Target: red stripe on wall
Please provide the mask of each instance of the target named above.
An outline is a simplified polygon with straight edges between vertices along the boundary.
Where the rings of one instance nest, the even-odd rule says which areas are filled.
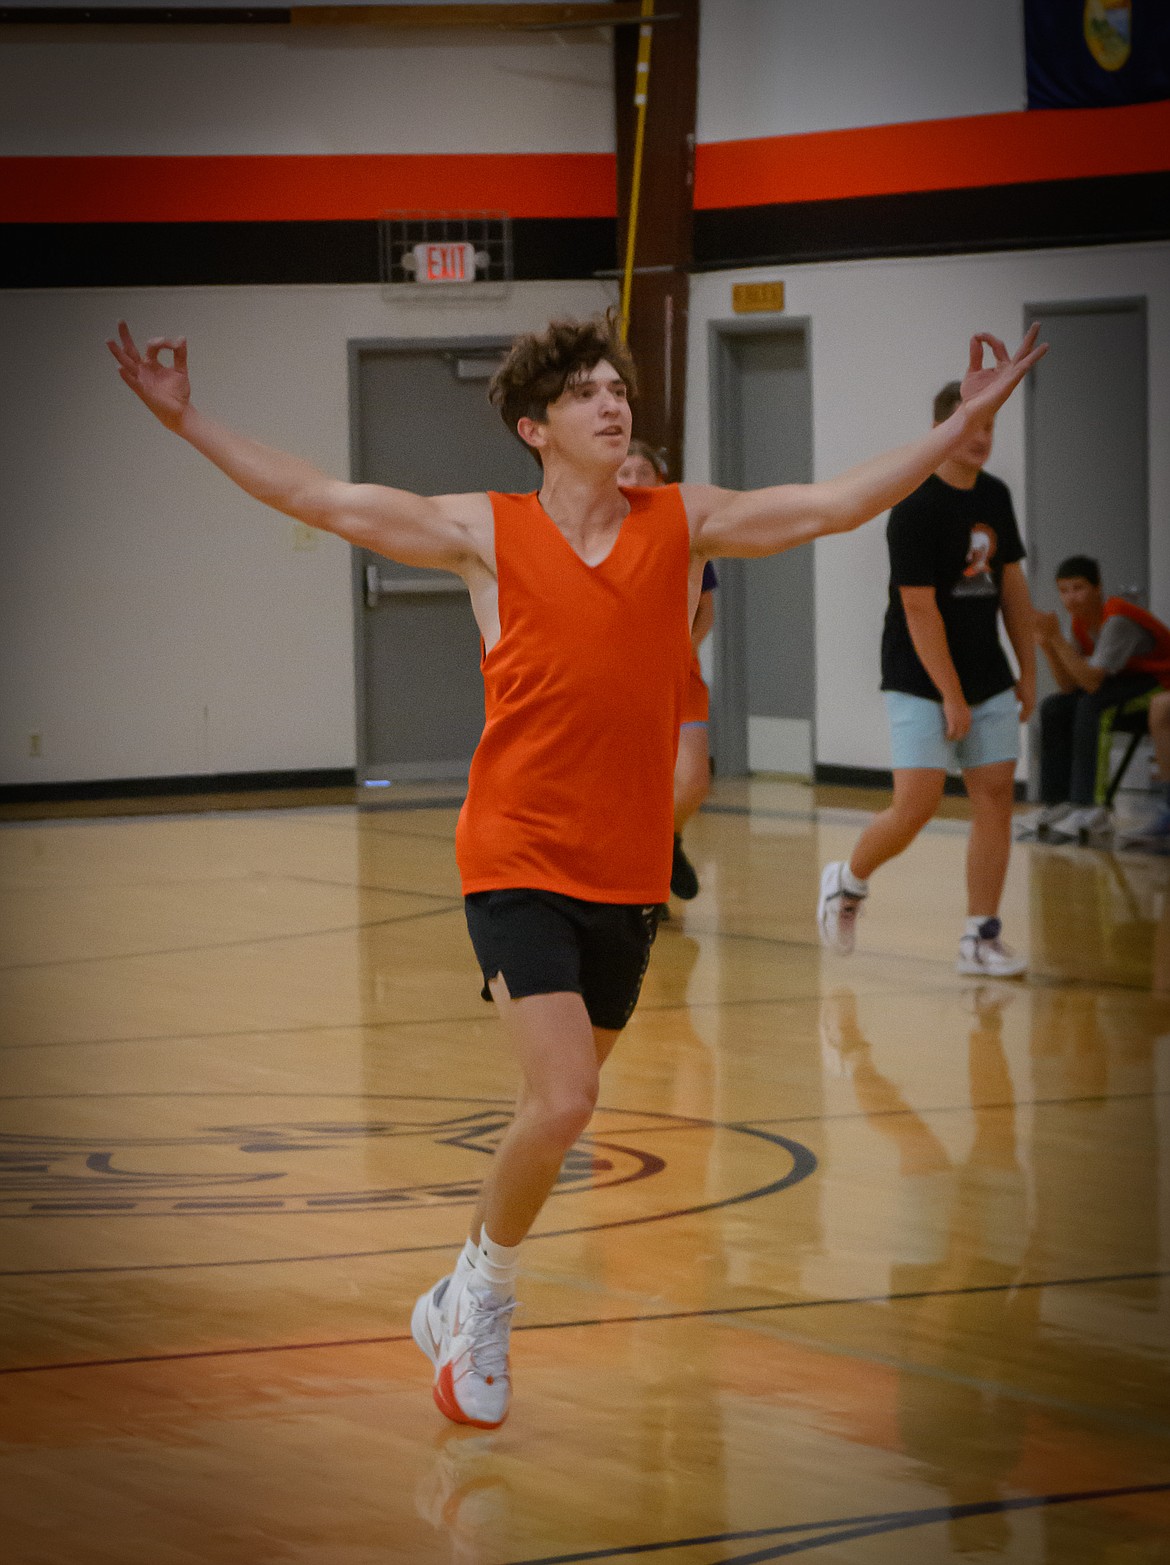
[[[565,218],[614,216],[616,211],[615,162],[612,154],[531,154],[169,157],[0,157],[0,223],[196,222],[370,220],[389,210],[499,210],[515,217]]]
[[[769,204],[1014,184],[1170,170],[1170,101],[1117,108],[1023,112],[704,144],[696,150],[695,206],[700,209],[735,208]]]

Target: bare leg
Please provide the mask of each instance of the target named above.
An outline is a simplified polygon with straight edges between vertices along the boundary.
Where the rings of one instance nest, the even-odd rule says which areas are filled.
[[[865,880],[882,865],[905,850],[935,813],[942,796],[946,773],[942,769],[910,768],[894,770],[894,792],[891,806],[873,819],[863,832],[849,861],[849,869],[860,880]]]
[[[558,1175],[564,1156],[587,1126],[596,1102],[600,1067],[618,1038],[618,1032],[592,1028],[581,995],[564,992],[512,1000],[500,975],[489,986],[518,1054],[523,1077],[514,1118],[495,1154],[474,1212],[470,1232],[477,1244],[483,1227],[497,1244],[514,1247],[523,1240],[542,1207]]]
[[[969,769],[963,774],[972,808],[972,819],[967,856],[968,916],[995,916],[998,912],[1010,855],[1015,761],[1004,761]]]
[[[674,778],[674,828],[676,833],[681,833],[685,825],[705,800],[710,788],[710,765],[707,724],[703,723],[689,723],[680,728],[679,745]]]

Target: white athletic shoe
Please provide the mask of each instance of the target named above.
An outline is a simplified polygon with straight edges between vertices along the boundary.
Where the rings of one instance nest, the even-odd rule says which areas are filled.
[[[845,892],[842,883],[842,875],[847,865],[840,861],[834,861],[825,866],[821,879],[817,915],[818,929],[822,945],[838,954],[847,955],[854,950],[857,922],[864,898]]]
[[[1047,833],[1050,838],[1066,841],[1078,841],[1085,842],[1108,835],[1112,822],[1111,810],[1103,806],[1090,806],[1072,810],[1049,827]]]
[[[449,1334],[447,1307],[453,1275],[449,1274],[418,1298],[413,1310],[411,1324],[412,1336],[419,1347],[437,1367],[444,1351]]]
[[[1073,811],[1072,804],[1065,802],[1043,806],[1018,818],[1016,831],[1017,839],[1045,836]]]
[[[449,1276],[417,1300],[412,1318],[412,1336],[436,1368],[432,1395],[437,1406],[451,1421],[486,1429],[497,1428],[505,1419],[512,1395],[508,1352],[512,1314],[517,1301],[500,1301],[490,1292],[468,1282],[454,1290]]]
[[[1021,976],[1027,971],[1027,959],[1004,944],[1000,938],[1001,924],[999,918],[989,918],[982,923],[977,934],[965,934],[960,941],[956,971],[965,976],[1009,978]]]

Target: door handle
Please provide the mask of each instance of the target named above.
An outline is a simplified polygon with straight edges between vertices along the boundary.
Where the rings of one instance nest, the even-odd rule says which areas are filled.
[[[378,566],[368,563],[365,568],[365,601],[367,609],[375,609],[383,597],[425,595],[429,596],[458,594],[466,591],[465,585],[461,579],[443,575],[423,578],[390,578],[381,576]]]

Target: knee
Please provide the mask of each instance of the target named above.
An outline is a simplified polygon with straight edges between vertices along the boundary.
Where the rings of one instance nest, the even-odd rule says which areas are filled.
[[[892,810],[897,828],[909,834],[917,834],[934,816],[942,797],[941,787],[938,794],[929,798],[919,797],[908,800],[895,800]]]
[[[587,1128],[595,1108],[598,1090],[597,1082],[573,1085],[566,1084],[554,1095],[540,1099],[532,1106],[540,1134],[550,1147],[562,1155],[569,1150]]]
[[[975,792],[971,792],[970,797],[973,812],[998,818],[1011,816],[1015,801],[1014,778],[1005,783],[986,786]]]

